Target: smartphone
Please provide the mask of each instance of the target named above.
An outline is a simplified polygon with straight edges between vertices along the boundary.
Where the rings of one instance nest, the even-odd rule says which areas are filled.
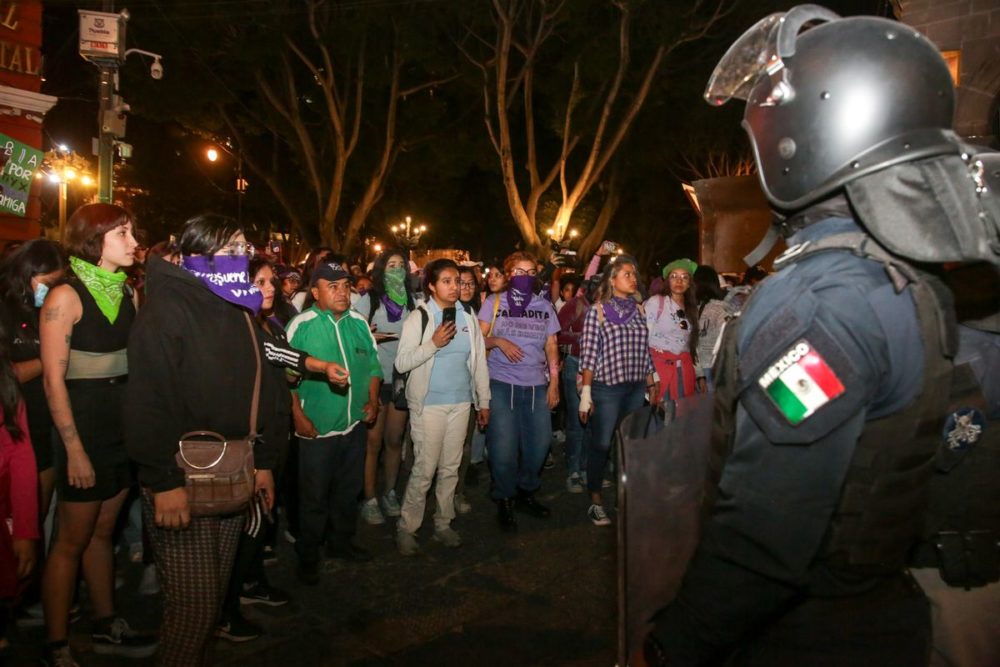
[[[456,318],[456,309],[453,305],[453,307],[448,307],[443,309],[442,324],[446,324],[450,322],[455,324]]]
[[[607,240],[603,242],[603,249],[608,253],[613,253],[617,250],[618,246],[617,242],[611,241],[607,241]]]

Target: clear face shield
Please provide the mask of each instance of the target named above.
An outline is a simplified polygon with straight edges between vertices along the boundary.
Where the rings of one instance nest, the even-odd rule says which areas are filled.
[[[772,90],[762,104],[773,105],[784,103],[794,98],[795,91],[791,84],[786,67],[785,59],[794,55],[796,38],[804,25],[813,21],[832,21],[841,18],[836,14],[818,5],[800,5],[784,13],[774,13],[760,20],[733,43],[716,66],[705,90],[704,97],[709,104],[720,106],[733,98],[748,101],[751,92],[762,75],[770,76],[773,84]]]

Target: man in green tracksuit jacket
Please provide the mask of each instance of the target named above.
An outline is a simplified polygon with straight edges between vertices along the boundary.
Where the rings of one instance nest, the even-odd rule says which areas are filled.
[[[299,558],[298,577],[306,585],[315,585],[319,580],[318,568],[321,544],[326,540],[327,555],[355,561],[371,560],[370,554],[351,542],[355,531],[357,498],[362,489],[367,430],[364,424],[375,421],[379,407],[378,395],[382,374],[374,340],[365,318],[350,309],[351,277],[345,266],[335,262],[319,264],[312,274],[311,291],[316,303],[289,323],[286,334],[291,345],[315,357],[336,362],[348,369],[349,381],[346,387],[337,387],[322,379],[305,379],[293,395],[293,415],[296,435],[299,439],[300,532],[296,542],[296,550]],[[327,523],[332,527],[331,534],[326,531]]]

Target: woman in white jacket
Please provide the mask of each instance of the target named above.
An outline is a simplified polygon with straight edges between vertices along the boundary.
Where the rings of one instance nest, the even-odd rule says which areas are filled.
[[[405,493],[397,529],[397,545],[401,554],[407,556],[416,554],[419,549],[415,536],[423,520],[427,491],[437,473],[434,539],[448,547],[456,548],[461,545],[461,536],[449,525],[455,516],[454,496],[471,407],[477,408],[477,422],[482,428],[488,423],[490,391],[484,342],[476,314],[465,310],[459,302],[459,268],[452,260],[438,259],[425,266],[424,293],[429,297],[404,322],[395,362],[396,371],[409,374],[406,385],[414,454],[414,462]]]

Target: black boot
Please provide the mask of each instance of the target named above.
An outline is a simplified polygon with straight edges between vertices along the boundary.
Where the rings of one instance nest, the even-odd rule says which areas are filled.
[[[537,501],[534,496],[534,492],[527,492],[519,489],[516,501],[515,507],[518,511],[526,513],[539,518],[548,518],[551,513],[549,509]]]
[[[512,531],[516,529],[517,525],[516,517],[514,513],[514,499],[502,499],[497,501],[498,513],[498,521],[502,529],[506,531]]]

